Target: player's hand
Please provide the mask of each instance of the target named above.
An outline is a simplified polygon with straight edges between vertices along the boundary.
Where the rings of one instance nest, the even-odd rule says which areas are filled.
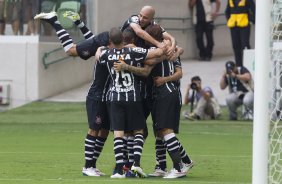
[[[168,46],[166,54],[167,56],[172,57],[175,50],[175,47],[171,46]]]
[[[158,42],[158,44],[156,46],[161,49],[163,50],[164,54],[167,52],[167,45],[164,43]]]
[[[120,71],[124,71],[126,69],[126,65],[128,65],[122,60],[117,61],[119,62],[114,62],[114,67],[115,71],[120,72]]]
[[[166,83],[165,77],[163,77],[157,76],[159,77],[155,77],[154,80],[154,85],[158,87]]]
[[[173,55],[168,55],[167,57],[168,61],[176,61],[178,57],[177,54],[173,53],[171,54]]]

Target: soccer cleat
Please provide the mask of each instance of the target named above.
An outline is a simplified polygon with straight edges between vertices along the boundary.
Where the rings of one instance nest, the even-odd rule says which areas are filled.
[[[67,18],[73,21],[74,22],[81,19],[80,18],[80,17],[78,13],[76,12],[70,11],[66,11],[66,13],[65,11],[63,15],[66,19]]]
[[[133,172],[137,173],[140,178],[146,178],[147,176],[147,174],[143,171],[141,167],[135,166],[133,165],[131,168],[131,169]]]
[[[193,163],[192,159],[190,164],[186,163],[183,163],[183,166],[182,171],[187,173],[194,165],[194,161]]]
[[[99,174],[94,170],[96,169],[92,167],[88,168],[83,167],[82,172],[83,175],[86,176],[93,176],[98,177],[101,175]]]
[[[95,172],[101,176],[105,176],[106,174],[102,172],[98,169],[96,168],[92,168],[96,171]]]
[[[158,169],[154,169],[156,170],[152,173],[147,176],[154,177],[163,177],[167,175],[167,172],[159,168],[156,168]]]
[[[116,178],[120,179],[125,178],[125,174],[122,174],[116,173],[112,175],[111,174],[111,178]]]
[[[177,171],[174,167],[167,175],[162,178],[166,179],[170,179],[179,178],[186,176],[187,173],[182,171],[181,172]]]
[[[49,20],[55,18],[57,19],[57,13],[53,11],[53,12],[46,13],[42,12],[43,13],[38,14],[34,17],[35,21],[37,19]]]

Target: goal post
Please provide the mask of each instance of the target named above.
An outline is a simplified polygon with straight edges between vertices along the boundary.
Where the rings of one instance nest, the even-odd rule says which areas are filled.
[[[254,80],[255,84],[254,93],[254,108],[253,131],[253,152],[252,156],[253,160],[252,165],[252,184],[268,184],[268,166],[269,144],[269,137],[270,121],[269,116],[270,88],[270,82],[269,78],[271,61],[270,56],[270,41],[271,33],[270,35],[271,26],[270,22],[271,20],[271,8],[272,0],[256,0],[256,13],[255,36],[255,71]]]

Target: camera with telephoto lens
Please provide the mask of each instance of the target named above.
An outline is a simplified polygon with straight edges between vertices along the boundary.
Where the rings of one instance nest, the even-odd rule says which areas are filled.
[[[192,82],[190,86],[192,88],[190,89],[196,90],[197,88],[197,84],[193,82]]]
[[[232,61],[228,61],[225,66],[226,68],[226,72],[227,74],[231,74],[235,67],[235,63]]]

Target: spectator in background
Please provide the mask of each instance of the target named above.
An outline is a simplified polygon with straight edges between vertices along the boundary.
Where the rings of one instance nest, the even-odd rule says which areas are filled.
[[[5,0],[0,0],[0,35],[4,35],[5,33],[6,16],[5,7]]]
[[[242,105],[243,105],[249,110],[253,111],[254,94],[253,93],[253,83],[251,74],[248,70],[248,69],[244,67],[236,66],[235,62],[231,61],[229,61],[225,63],[226,68],[220,81],[220,88],[225,89],[228,85],[230,94],[227,96],[226,101],[228,107],[229,113],[229,120],[237,120],[237,108]]]
[[[211,88],[210,87],[206,87],[202,88],[201,79],[199,76],[193,76],[191,80],[191,84],[188,85],[186,93],[184,99],[184,104],[186,104],[190,103],[191,105],[191,113],[189,114],[188,110],[185,114],[185,118],[192,120],[198,119],[209,119],[207,118],[215,119],[219,117],[220,115],[220,107],[218,102]],[[193,103],[196,102],[196,107],[193,111]],[[188,93],[192,90],[192,96]]]
[[[22,11],[23,19],[23,23],[26,23],[27,25],[27,29],[25,33],[25,35],[31,35],[38,34],[38,25],[34,22],[33,18],[36,14],[38,11],[39,5],[37,0],[22,0],[22,7],[23,7]]]
[[[225,12],[227,20],[227,25],[230,29],[233,49],[236,63],[237,66],[243,66],[243,50],[247,48],[248,49],[250,49],[250,45],[249,41],[250,37],[250,22],[255,23],[255,4],[253,0],[228,0],[227,6]]]
[[[57,1],[55,0],[41,0],[41,12],[48,13],[54,11],[56,11]],[[52,31],[53,29],[51,25],[44,21],[42,21],[42,23],[44,31],[43,35],[47,36],[51,36],[52,35]]]
[[[6,0],[6,12],[8,12],[7,15],[7,22],[10,23],[11,23],[14,36],[19,34],[20,27],[21,13],[22,4],[22,0]]]
[[[211,61],[212,57],[212,53],[214,44],[213,35],[214,24],[213,22],[215,18],[216,18],[220,8],[221,1],[219,0],[189,0],[189,6],[192,10],[193,16],[193,22],[195,25],[196,40],[197,46],[199,50],[199,60],[202,61]],[[212,3],[216,2],[215,10],[212,10]],[[204,33],[206,37],[206,44],[205,46],[204,37]]]

